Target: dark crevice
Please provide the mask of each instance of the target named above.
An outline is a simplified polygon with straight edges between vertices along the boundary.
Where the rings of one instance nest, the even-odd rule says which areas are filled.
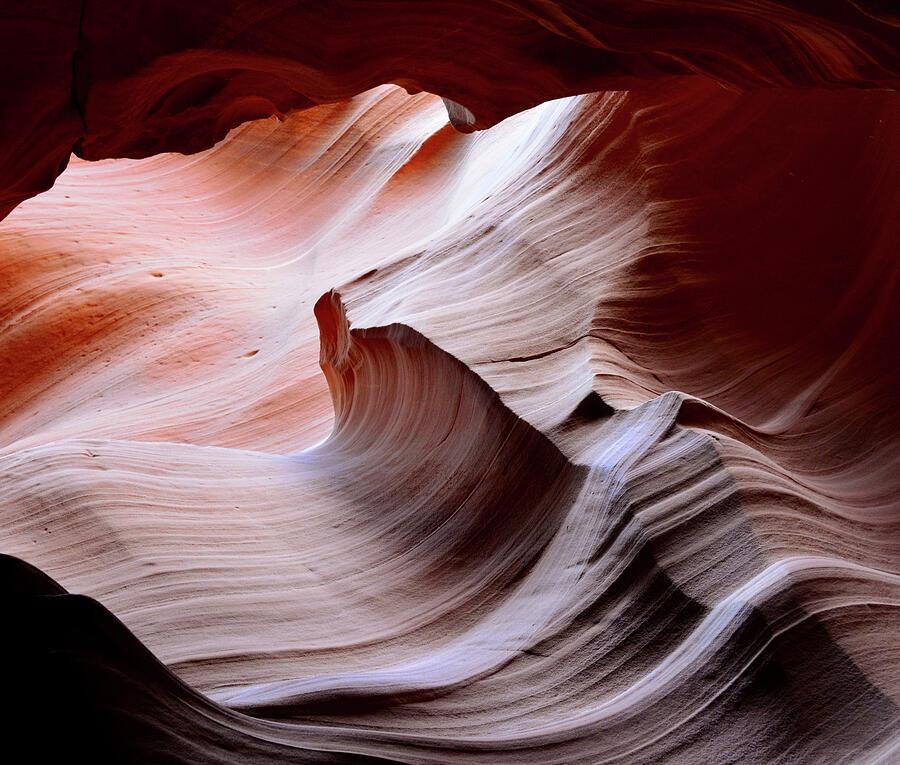
[[[566,421],[573,422],[593,422],[599,420],[605,419],[615,414],[615,409],[605,401],[597,392],[593,390],[585,396],[574,410],[570,414]]]
[[[513,357],[508,359],[489,359],[487,363],[517,363],[535,360],[549,356],[571,348],[591,336],[589,332],[578,337],[565,345],[553,348],[549,350],[526,356]]]

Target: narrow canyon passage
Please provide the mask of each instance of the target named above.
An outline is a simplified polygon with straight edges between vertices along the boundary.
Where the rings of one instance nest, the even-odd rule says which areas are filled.
[[[184,41],[165,39],[163,11],[141,18],[85,4],[78,34],[58,49],[37,15],[13,14],[55,53],[27,65],[6,103],[41,103],[10,151],[11,119],[0,115],[0,307],[0,572],[10,747],[28,746],[36,763],[85,756],[96,762],[710,763],[895,762],[900,756],[900,265],[900,111],[896,16],[876,3],[830,3],[817,11],[800,2],[765,3],[733,13],[696,4],[635,3],[633,12],[599,3],[360,3],[311,10],[261,2],[182,15]],[[406,10],[392,33],[374,6]],[[50,26],[71,33],[65,13]],[[290,47],[301,29],[310,48]]]

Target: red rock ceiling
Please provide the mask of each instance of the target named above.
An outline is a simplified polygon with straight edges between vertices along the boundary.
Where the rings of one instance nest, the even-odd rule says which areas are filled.
[[[892,762],[900,751],[900,465],[899,352],[900,66],[897,12],[878,2],[548,2],[108,3],[10,2],[0,8],[0,293],[0,515],[6,664],[13,731],[32,747],[32,759],[158,762],[690,762]]]

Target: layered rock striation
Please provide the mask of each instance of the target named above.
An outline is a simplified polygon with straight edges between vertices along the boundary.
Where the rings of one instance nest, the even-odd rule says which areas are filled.
[[[5,107],[0,119],[0,300],[0,539],[0,594],[9,619],[2,654],[15,705],[9,728],[40,760],[84,755],[112,762],[893,762],[900,752],[900,465],[898,461],[900,166],[896,13],[880,3],[389,3],[140,5],[116,8],[87,4],[22,4],[2,27]]]
[[[455,125],[461,129],[484,128],[540,102],[577,93],[639,87],[648,82],[700,75],[732,88],[896,87],[900,79],[900,37],[897,13],[888,2],[777,0],[720,4],[698,0],[676,3],[647,0],[591,3],[484,0],[297,3],[208,0],[188,6],[172,0],[123,4],[106,0],[15,0],[0,10],[3,112],[0,116],[0,217],[21,201],[48,188],[73,153],[84,158],[143,157],[166,151],[195,152],[209,147],[242,122],[317,104],[343,100],[387,81],[444,96]]]

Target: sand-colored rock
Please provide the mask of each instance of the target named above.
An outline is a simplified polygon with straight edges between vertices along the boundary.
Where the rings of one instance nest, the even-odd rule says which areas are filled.
[[[71,148],[96,162],[74,158],[50,190],[19,205],[0,225],[0,539],[0,594],[9,621],[1,653],[15,710],[9,727],[49,760],[92,755],[94,761],[516,763],[894,762],[900,751],[900,463],[900,319],[898,102],[893,17],[875,3],[765,3],[728,11],[696,4],[620,4],[462,3],[292,5],[198,6],[178,39],[162,33],[179,17],[173,7],[129,19],[88,2],[74,38],[72,9],[15,40],[44,44],[46,66],[22,65],[21,94],[44,94],[2,164],[8,207],[49,186]],[[84,127],[60,79],[72,56]],[[2,116],[0,149],[15,121]]]

